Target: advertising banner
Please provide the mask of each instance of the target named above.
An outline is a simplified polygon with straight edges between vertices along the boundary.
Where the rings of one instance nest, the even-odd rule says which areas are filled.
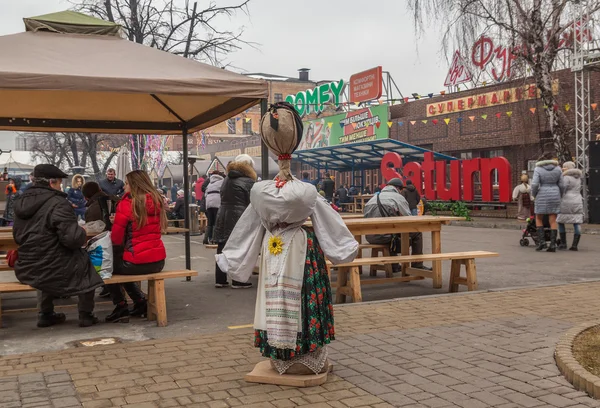
[[[323,147],[334,146],[352,143],[385,139],[389,137],[388,120],[388,105],[378,105],[366,108],[304,122],[304,131],[302,140],[297,150],[305,150]]]
[[[349,82],[350,90],[349,94],[350,102],[354,103],[380,99],[382,92],[382,67],[378,65],[378,67],[352,75]]]

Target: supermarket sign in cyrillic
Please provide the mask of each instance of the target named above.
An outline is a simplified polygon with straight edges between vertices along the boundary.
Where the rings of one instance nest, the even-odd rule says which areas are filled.
[[[312,113],[319,113],[324,111],[327,105],[333,104],[336,108],[340,106],[341,98],[345,85],[345,81],[341,80],[340,81],[321,84],[312,89],[298,92],[296,95],[289,95],[284,99],[294,106],[299,114],[302,116]]]

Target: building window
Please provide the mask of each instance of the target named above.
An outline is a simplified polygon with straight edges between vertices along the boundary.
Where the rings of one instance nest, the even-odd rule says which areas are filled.
[[[232,118],[227,121],[228,133],[231,134],[236,134],[236,119],[234,118]]]
[[[247,135],[251,135],[252,133],[252,120],[250,119],[248,120],[244,119],[243,128],[243,134]]]
[[[473,158],[473,156],[472,152],[468,151],[470,152],[460,152],[460,159],[463,160],[469,160]]]
[[[280,102],[284,101],[283,100],[283,96],[282,93],[275,93],[274,96],[274,101],[275,103]]]

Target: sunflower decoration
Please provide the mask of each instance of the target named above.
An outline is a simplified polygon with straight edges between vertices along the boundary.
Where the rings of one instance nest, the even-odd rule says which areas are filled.
[[[272,236],[269,240],[268,247],[269,245],[269,251],[272,255],[276,255],[276,256],[282,253],[283,247],[283,242],[280,236]]]

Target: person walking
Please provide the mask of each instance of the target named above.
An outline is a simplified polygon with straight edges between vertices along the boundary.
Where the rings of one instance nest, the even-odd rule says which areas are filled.
[[[538,238],[538,246],[535,251],[541,251],[547,248],[547,252],[556,252],[557,226],[557,215],[560,211],[561,203],[561,198],[563,194],[563,176],[557,161],[546,159],[537,162],[531,187],[532,194],[535,199],[534,203]],[[551,229],[550,246],[546,245],[544,234],[543,221],[543,215],[548,215]],[[543,158],[548,157],[546,154]]]
[[[326,173],[324,179],[321,184],[322,188],[322,189],[325,193],[325,197],[327,201],[331,203],[333,200],[333,198],[335,190],[335,183],[332,179],[329,173]]]
[[[174,202],[176,201],[177,197],[177,193],[179,190],[178,184],[176,182],[171,188],[171,201]]]
[[[82,187],[84,183],[84,179],[82,175],[77,174],[72,177],[71,189],[69,189],[67,198],[70,203],[74,209],[75,213],[78,218],[84,219],[85,215],[86,207],[86,201],[83,195],[82,191]]]
[[[195,198],[196,202],[200,207],[203,196],[203,194],[202,187],[204,183],[205,179],[204,177],[200,176],[197,180],[194,187],[195,193]]]
[[[161,196],[153,185],[147,173],[141,170],[136,170],[127,174],[124,189],[124,196],[117,206],[114,217],[111,238],[113,245],[113,256],[114,260],[113,275],[141,275],[161,272],[165,266],[166,252],[162,239],[162,233],[166,231],[167,225],[166,211]],[[131,316],[147,317],[147,301],[143,293],[135,282],[107,285],[115,308],[111,314],[106,317],[106,322],[128,322]],[[133,310],[129,310],[122,289],[123,287],[134,303]]]
[[[206,245],[212,243],[213,237],[213,233],[219,208],[221,204],[221,197],[220,192],[224,179],[224,174],[216,169],[211,174],[209,178],[209,182],[205,190],[206,213],[207,219],[207,230],[203,242]]]
[[[66,321],[66,314],[54,312],[54,298],[78,296],[79,324],[82,328],[97,324],[98,320],[93,314],[95,289],[103,285],[103,281],[94,268],[84,247],[87,240],[86,231],[78,225],[74,210],[67,200],[67,195],[61,191],[61,180],[69,176],[49,163],[35,166],[32,186],[15,198],[15,217],[13,231],[15,242],[18,246],[18,258],[15,265],[15,275],[20,282],[31,286],[38,290],[39,313],[37,327],[48,327]]]
[[[257,178],[256,172],[254,170],[254,161],[248,154],[241,154],[236,157],[234,161],[229,163],[227,167],[227,176],[224,181],[220,190],[221,204],[218,210],[213,236],[214,242],[218,245],[217,250],[217,254],[221,254],[236,224],[250,203],[250,192]],[[219,288],[228,287],[227,274],[222,271],[216,263],[215,272],[215,287]],[[249,282],[245,283],[233,280],[230,286],[234,289],[252,288],[252,283]]]
[[[412,215],[414,216],[418,215],[418,206],[421,198],[419,193],[414,185],[411,180],[406,180],[406,186],[402,189],[401,194],[406,200],[409,206]]]
[[[531,196],[531,187],[529,183],[529,179],[528,175],[524,172],[521,176],[521,184],[520,184],[514,188],[512,197],[514,201],[518,201],[518,210],[517,219],[524,220],[528,218],[531,214],[531,207],[532,203]]]
[[[574,232],[573,241],[569,250],[573,251],[577,251],[581,235],[580,226],[583,222],[583,198],[581,192],[581,185],[582,171],[576,168],[574,162],[569,161],[564,163],[562,167],[563,173],[563,177],[564,193],[562,197],[560,208],[560,213],[557,217],[558,226],[561,242],[558,249],[563,250],[567,250],[567,241],[565,224],[573,224]]]
[[[400,216],[411,216],[409,204],[401,193],[404,187],[403,181],[398,178],[392,178],[382,190],[369,200],[365,206],[364,213],[365,218],[391,217]],[[366,240],[371,244],[386,244],[390,245],[390,255],[398,255],[400,248],[400,238],[389,234],[382,235],[366,235]],[[409,233],[412,255],[419,255],[423,254],[422,232]],[[413,262],[411,267],[426,270],[431,270],[431,268],[425,267],[422,262]],[[394,273],[400,272],[400,268],[399,264],[392,264],[392,269]]]
[[[99,184],[103,192],[114,199],[119,198],[124,194],[124,182],[116,177],[116,172],[114,168],[109,168],[106,173],[106,178],[100,181]]]
[[[15,182],[12,178],[9,178],[8,183],[5,190],[6,198],[6,206],[4,210],[3,218],[4,218],[5,225],[9,226],[13,226],[14,216],[14,200],[17,195],[17,190]]]

